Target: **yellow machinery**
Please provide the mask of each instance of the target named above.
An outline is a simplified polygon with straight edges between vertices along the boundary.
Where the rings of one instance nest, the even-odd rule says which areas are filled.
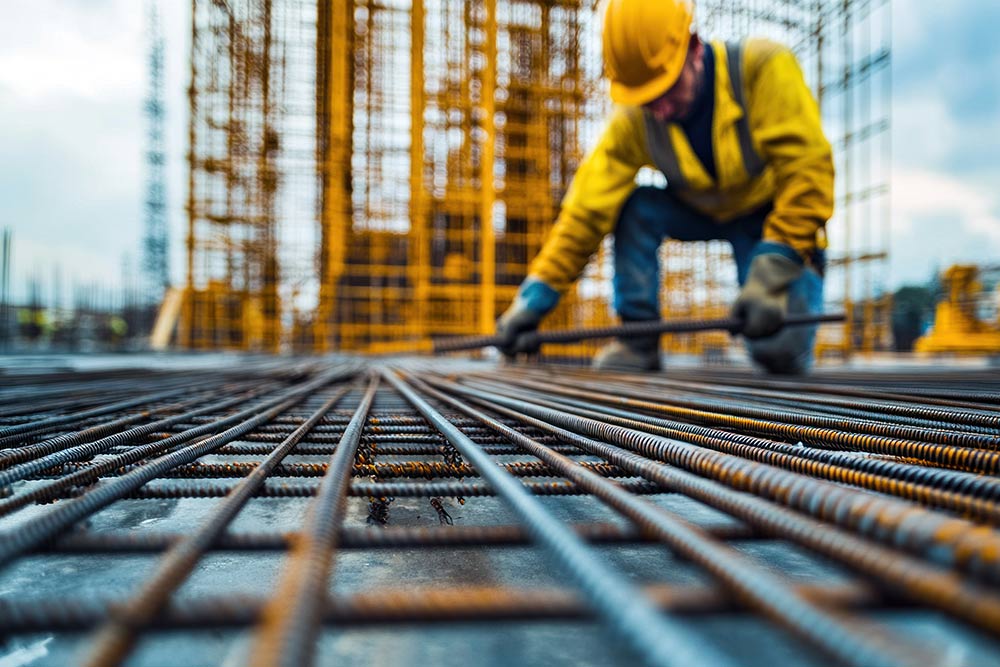
[[[192,0],[187,286],[180,312],[179,341],[184,348],[322,352],[337,350],[383,352],[406,348],[430,336],[491,334],[495,317],[508,305],[552,223],[576,167],[599,130],[609,105],[601,74],[599,16],[594,0]],[[873,91],[888,50],[879,38],[855,45],[858,24],[888,25],[886,2],[823,0],[807,11],[777,0],[701,0],[697,5],[700,31],[727,40],[751,34],[775,37],[795,47],[828,115],[836,116],[838,174],[859,163],[886,164],[874,142],[887,135],[886,107]],[[666,317],[715,317],[725,314],[735,294],[735,271],[724,243],[664,244],[662,306]],[[852,240],[839,251],[846,256],[878,242],[885,190],[878,167],[867,165],[861,177],[843,179],[831,236]],[[605,246],[545,327],[568,328],[612,324],[609,255]],[[666,341],[669,351],[711,355],[731,343],[718,333],[679,336]],[[590,355],[595,344],[581,344],[561,351],[568,355]],[[836,232],[861,226],[871,238]],[[851,348],[849,328],[834,345]],[[850,301],[851,282],[845,277],[844,301]]]
[[[1000,316],[998,312],[998,291],[984,292],[979,277],[981,269],[970,265],[956,265],[947,269],[941,276],[945,297],[937,304],[933,329],[915,342],[914,351],[925,354],[949,354],[975,356],[1000,354]],[[991,311],[992,321],[982,320],[980,312],[984,308]],[[993,300],[992,304],[986,303],[991,296]]]

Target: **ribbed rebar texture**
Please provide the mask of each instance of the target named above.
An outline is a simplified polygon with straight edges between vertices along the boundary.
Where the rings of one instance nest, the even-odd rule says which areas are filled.
[[[476,664],[837,665],[1000,665],[1000,381],[993,372],[929,367],[914,370],[822,371],[803,379],[773,378],[714,367],[649,374],[600,374],[581,368],[429,359],[179,359],[177,367],[145,368],[141,357],[117,369],[0,372],[0,631],[0,664],[130,666],[173,664]]]

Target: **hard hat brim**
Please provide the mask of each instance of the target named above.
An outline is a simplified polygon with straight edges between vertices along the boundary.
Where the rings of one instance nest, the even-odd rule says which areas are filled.
[[[656,77],[637,86],[630,86],[612,79],[610,87],[610,95],[613,103],[631,106],[640,106],[653,101],[668,91],[677,82],[686,61],[691,37],[690,32],[686,32],[681,46],[667,68]]]

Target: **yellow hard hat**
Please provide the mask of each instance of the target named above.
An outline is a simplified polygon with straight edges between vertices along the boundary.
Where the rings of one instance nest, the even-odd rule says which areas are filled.
[[[693,8],[688,0],[608,0],[604,15],[603,34],[603,52],[606,71],[611,81],[610,94],[614,102],[629,105],[641,105],[652,101],[670,89],[679,77],[685,63],[691,32]]]

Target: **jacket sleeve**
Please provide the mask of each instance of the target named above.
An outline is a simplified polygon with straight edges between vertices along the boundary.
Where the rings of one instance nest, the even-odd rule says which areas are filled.
[[[761,156],[773,170],[776,191],[773,208],[764,224],[763,241],[788,245],[805,260],[817,249],[817,234],[832,215],[834,203],[834,169],[831,147],[823,132],[819,109],[793,53],[784,47],[770,48],[763,48],[765,59],[748,82],[751,132]]]
[[[541,250],[530,266],[529,277],[546,283],[561,294],[579,277],[592,254],[598,249],[603,238],[613,231],[617,216],[623,204],[635,187],[635,177],[640,168],[649,162],[644,144],[645,136],[640,113],[637,109],[617,108],[611,115],[597,144],[581,163],[562,202],[560,213]]]

